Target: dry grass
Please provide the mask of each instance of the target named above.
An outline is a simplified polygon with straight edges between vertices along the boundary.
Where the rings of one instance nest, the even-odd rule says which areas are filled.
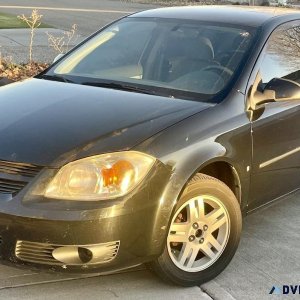
[[[46,63],[38,63],[33,60],[33,51],[35,30],[41,26],[42,15],[35,8],[29,16],[21,15],[17,17],[19,22],[26,25],[30,30],[29,39],[29,45],[28,49],[29,63],[25,64],[18,64],[14,63],[14,59],[11,57],[2,57],[0,51],[0,78],[7,78],[14,81],[17,81],[32,77],[38,74],[47,68],[50,65]],[[69,50],[69,46],[70,42],[76,40],[78,36],[77,33],[77,26],[75,23],[69,31],[65,31],[62,36],[54,36],[48,33],[46,34],[48,35],[49,47],[53,48],[57,53],[63,53]]]
[[[34,9],[31,14],[30,16],[26,16],[23,14],[17,17],[26,24],[30,29],[30,35],[29,54],[29,59],[31,65],[33,61],[33,59],[32,61],[33,47],[33,42],[35,31],[41,24],[42,15],[40,14],[39,13],[37,9]]]
[[[74,23],[69,31],[65,31],[61,34],[63,35],[57,36],[53,35],[48,32],[47,33],[49,46],[52,48],[59,54],[65,53],[69,51],[71,41],[75,42],[78,38],[77,29],[77,25],[75,24]]]

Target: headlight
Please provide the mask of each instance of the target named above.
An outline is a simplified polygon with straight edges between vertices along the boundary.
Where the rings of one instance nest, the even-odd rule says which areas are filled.
[[[92,201],[109,199],[119,197],[124,195],[131,191],[147,174],[155,162],[155,158],[139,152],[129,151],[99,155],[82,159],[72,162],[62,167],[48,186],[45,193],[45,197],[50,198],[70,200],[77,200],[81,201],[88,200]]]

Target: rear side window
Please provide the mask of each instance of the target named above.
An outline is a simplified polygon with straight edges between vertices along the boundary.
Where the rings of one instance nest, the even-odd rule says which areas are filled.
[[[266,48],[265,55],[262,62],[260,71],[261,71],[262,80],[264,84],[268,83],[271,79],[276,78],[283,78],[291,80],[300,83],[300,22],[297,21],[283,28],[277,29],[271,36],[269,40]]]

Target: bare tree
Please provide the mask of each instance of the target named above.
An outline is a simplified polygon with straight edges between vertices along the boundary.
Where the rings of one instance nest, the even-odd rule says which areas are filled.
[[[276,62],[286,68],[289,67],[291,72],[299,71],[297,69],[300,64],[300,27],[292,27],[292,28],[285,30],[278,31],[277,33],[272,36],[272,40],[269,43],[269,47],[268,51],[276,60]]]

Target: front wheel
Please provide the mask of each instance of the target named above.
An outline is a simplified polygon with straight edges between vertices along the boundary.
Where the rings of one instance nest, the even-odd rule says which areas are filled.
[[[154,261],[150,265],[155,272],[161,277],[166,280],[182,286],[189,286],[198,285],[210,280],[215,277],[224,270],[231,260],[235,253],[239,242],[242,224],[242,218],[239,204],[233,192],[222,182],[215,178],[201,174],[197,174],[189,183],[183,193],[175,209],[171,222],[163,254]]]

